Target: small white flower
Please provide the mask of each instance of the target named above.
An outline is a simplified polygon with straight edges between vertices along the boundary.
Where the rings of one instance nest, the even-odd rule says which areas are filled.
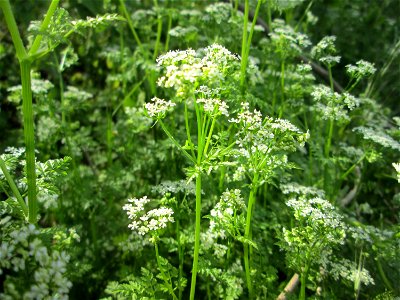
[[[160,118],[164,118],[167,111],[171,110],[176,104],[170,101],[166,101],[162,99],[155,97],[150,100],[153,102],[146,103],[145,106],[147,112],[150,117],[160,119]]]

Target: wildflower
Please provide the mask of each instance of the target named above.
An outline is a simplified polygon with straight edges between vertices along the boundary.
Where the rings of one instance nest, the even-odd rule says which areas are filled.
[[[145,235],[150,232],[156,233],[160,230],[167,227],[168,222],[174,222],[173,214],[173,210],[169,208],[163,206],[155,209],[150,210],[146,212],[145,205],[151,201],[145,196],[141,198],[136,198],[128,199],[128,204],[123,205],[123,210],[127,211],[128,218],[133,220],[128,226],[132,231],[137,231],[141,236]]]
[[[352,65],[347,65],[346,67],[346,71],[351,78],[354,78],[358,80],[365,77],[369,77],[373,75],[376,71],[376,69],[373,64],[363,60],[359,60],[361,61],[356,62],[356,66]]]
[[[150,100],[155,103],[146,103],[145,106],[147,113],[150,117],[160,119],[165,117],[166,112],[173,108],[176,104],[170,101],[166,101],[162,99],[155,97]]]
[[[204,108],[204,111],[212,116],[219,115],[223,114],[221,115],[229,116],[228,110],[228,106],[225,102],[218,99],[209,99],[202,98],[195,100],[198,104],[202,103]]]

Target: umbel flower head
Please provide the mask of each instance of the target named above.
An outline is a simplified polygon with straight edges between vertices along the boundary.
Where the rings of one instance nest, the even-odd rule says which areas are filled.
[[[128,203],[123,206],[123,210],[127,211],[128,218],[132,220],[132,221],[128,226],[131,230],[136,231],[143,236],[148,233],[154,233],[151,235],[157,235],[159,230],[167,227],[168,222],[174,222],[173,214],[173,210],[171,208],[163,207],[164,206],[154,209],[150,210],[146,212],[145,205],[152,201],[145,196],[141,198],[134,198],[128,199]]]

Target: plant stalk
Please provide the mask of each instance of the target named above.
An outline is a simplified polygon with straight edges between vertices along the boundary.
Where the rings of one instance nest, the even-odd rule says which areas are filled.
[[[196,279],[198,267],[198,261],[200,245],[200,241],[201,209],[201,174],[198,174],[196,178],[196,211],[195,234],[195,244],[193,262],[191,282],[190,296],[190,300],[194,300],[195,299],[195,295]]]
[[[252,182],[252,186],[249,197],[247,210],[246,221],[245,232],[244,237],[247,241],[250,237],[251,225],[252,213],[254,208],[253,208],[255,201],[255,196],[257,191],[258,179],[259,175],[260,174],[256,173],[253,178]],[[251,277],[250,256],[249,249],[250,251],[250,245],[244,242],[244,259],[246,278],[247,285],[249,293],[249,298],[252,299],[253,297],[253,293]]]
[[[22,87],[23,109],[24,131],[24,137],[26,149],[26,167],[28,190],[28,222],[35,224],[37,221],[37,212],[38,208],[36,194],[36,182],[35,159],[34,125],[34,120],[32,100],[31,79],[31,62],[25,58],[24,60],[20,61],[21,77]]]

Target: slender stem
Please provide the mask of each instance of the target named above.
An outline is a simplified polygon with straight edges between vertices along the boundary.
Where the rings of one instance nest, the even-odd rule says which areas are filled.
[[[282,59],[281,66],[281,79],[280,83],[281,91],[281,105],[279,109],[279,118],[282,117],[284,108],[283,110],[283,108],[285,103],[285,61],[286,60]]]
[[[153,56],[153,61],[155,61],[157,57],[159,50],[161,37],[162,29],[162,19],[158,11],[157,12],[157,34],[155,46]],[[158,4],[157,0],[154,0],[155,7],[158,8]]]
[[[191,282],[190,296],[190,300],[194,300],[195,299],[195,295],[196,279],[198,267],[198,261],[200,245],[200,241],[201,209],[201,174],[198,174],[196,178],[196,211],[195,234],[195,242],[193,262]]]
[[[248,25],[249,7],[249,0],[245,0],[245,4],[244,17],[243,15],[244,21],[243,25],[242,44],[241,59],[242,59],[241,63],[241,67],[240,84],[242,89],[242,93],[244,90],[244,86],[246,71],[246,67],[247,61],[245,57],[246,57],[247,49],[246,50],[247,44],[247,29]]]
[[[22,60],[20,63],[22,87],[23,108],[24,130],[24,135],[26,150],[26,163],[28,190],[28,202],[29,214],[28,219],[30,223],[36,223],[37,221],[36,177],[35,166],[35,153],[34,130],[34,121],[32,100],[31,81],[31,64],[29,60]]]
[[[167,135],[177,148],[182,151],[182,152],[189,160],[195,164],[196,164],[194,157],[193,157],[185,150],[182,147],[176,140],[169,131],[161,119],[158,120],[162,128]]]
[[[330,119],[329,124],[329,128],[328,135],[327,139],[325,143],[324,153],[326,158],[330,157],[329,156],[331,146],[332,134],[333,136],[334,123],[333,119]]]
[[[130,16],[128,12],[127,11],[124,1],[125,0],[120,0],[120,5],[123,13],[128,23],[128,25],[133,35],[136,42],[139,46],[142,46],[142,44],[138,35],[135,30]]]
[[[184,108],[185,125],[186,129],[187,139],[190,146],[192,157],[195,158],[194,146],[191,138],[189,122],[188,111],[187,103],[185,101]]]
[[[26,219],[28,216],[28,208],[19,191],[7,169],[5,162],[3,160],[0,155],[0,167],[12,191],[18,202],[25,217]]]
[[[264,0],[258,0],[251,27],[249,34],[247,38],[247,29],[249,10],[249,1],[247,0],[245,2],[245,9],[243,34],[242,49],[241,73],[240,82],[242,90],[243,91],[244,91],[244,87],[246,76],[246,71],[249,54],[250,51],[252,38],[254,31],[260,8],[263,1]],[[247,8],[247,12],[246,14],[246,10]]]
[[[168,14],[168,20],[167,31],[166,35],[167,33],[165,44],[164,51],[167,52],[169,48],[170,35],[169,33],[171,29],[172,25],[172,16],[170,11]]]
[[[50,22],[52,17],[54,14],[60,0],[52,0],[51,4],[50,5],[43,21],[40,28],[40,32],[44,32],[47,28]],[[42,38],[42,34],[38,34],[35,38],[35,39],[28,54],[31,56],[32,55],[36,54],[37,50],[39,49]]]
[[[271,5],[272,5],[271,0],[267,0],[267,21],[268,27],[270,31],[271,33],[272,31],[272,20]]]
[[[246,219],[245,233],[244,236],[245,240],[248,240],[250,237],[251,223],[253,208],[255,201],[255,196],[257,191],[258,179],[259,175],[257,171],[253,177],[252,184],[251,182],[252,187],[250,193],[248,203]],[[249,293],[249,298],[252,299],[253,297],[253,293],[251,277],[251,273],[249,252],[250,246],[246,242],[244,245],[244,260],[246,276],[246,280]]]
[[[263,0],[258,0],[252,23],[249,35],[247,40],[246,53],[246,60],[247,60],[249,56],[250,49],[251,45],[252,38],[253,36],[254,30],[258,16],[261,5],[261,2],[262,4]],[[246,62],[246,66],[247,65],[247,61]]]
[[[333,93],[334,89],[334,83],[333,78],[331,65],[328,65],[328,69],[329,77],[330,87]]]
[[[365,157],[365,155],[364,155],[358,160],[357,161],[357,162],[352,165],[340,178],[342,180],[344,180],[348,175],[349,174],[351,173],[358,164],[362,162]]]
[[[394,290],[392,285],[388,278],[387,277],[384,271],[381,263],[379,259],[380,258],[376,258],[376,263],[378,270],[379,273],[384,284],[385,284],[386,288],[392,291]]]
[[[17,56],[20,61],[26,58],[27,58],[27,53],[22,41],[12,10],[10,5],[9,0],[0,0],[0,7],[3,11],[6,23],[12,39],[16,52]]]
[[[159,270],[160,270],[162,277],[169,291],[169,292],[173,298],[177,300],[178,299],[175,294],[170,283],[167,279],[165,275],[164,270],[161,264],[160,258],[158,250],[158,246],[157,243],[154,243],[155,246],[156,258]]]
[[[216,121],[216,117],[214,117],[212,121],[211,127],[208,134],[206,144],[203,151],[204,155],[206,155],[210,142],[211,142],[213,130],[215,126]]]
[[[181,243],[180,232],[181,231],[180,227],[180,223],[178,218],[176,218],[176,236],[178,251],[179,264],[178,283],[178,298],[182,300],[182,296],[183,288],[181,284],[181,280],[183,277],[183,251]]]

